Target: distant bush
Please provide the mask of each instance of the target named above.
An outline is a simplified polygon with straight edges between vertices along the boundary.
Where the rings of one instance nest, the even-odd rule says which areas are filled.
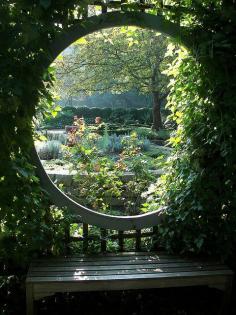
[[[158,130],[160,131],[155,131],[150,128],[146,127],[138,127],[133,130],[140,136],[146,138],[150,140],[160,139],[162,140],[166,140],[170,138],[170,136],[171,130],[166,129]]]

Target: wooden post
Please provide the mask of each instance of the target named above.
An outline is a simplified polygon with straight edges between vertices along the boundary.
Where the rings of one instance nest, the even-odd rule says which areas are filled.
[[[107,230],[102,228],[101,229],[101,250],[102,252],[106,252],[107,243],[106,239],[107,235]]]
[[[145,6],[144,8],[145,2],[145,0],[140,0],[140,5],[141,9],[140,10],[141,12],[145,12]],[[143,5],[143,6],[142,7],[142,5]]]
[[[29,315],[34,315],[34,302],[33,285],[31,284],[26,284],[26,314]]]
[[[70,241],[70,225],[66,225],[65,229],[64,233],[65,231],[65,251],[66,255],[69,255],[70,253],[70,249],[69,245]]]
[[[122,12],[122,4],[125,4],[126,2],[126,0],[121,0],[120,3],[120,8]]]
[[[84,19],[88,18],[88,4],[84,9],[83,13],[82,14],[82,18]]]
[[[102,11],[102,15],[103,14],[107,13],[107,5],[103,3],[101,6]]]
[[[154,226],[153,229],[152,244],[152,250],[156,250],[158,246],[157,241],[158,227],[159,226]]]
[[[88,249],[88,225],[89,224],[83,223],[83,252],[86,253],[87,253]]]
[[[141,247],[141,230],[136,230],[136,246],[135,244],[136,251],[140,251]]]
[[[229,314],[229,312],[231,297],[232,291],[233,277],[229,277],[226,283],[225,288],[225,292],[224,290],[221,306],[218,315],[224,315]]]
[[[124,239],[123,235],[124,237],[124,232],[122,231],[118,231],[118,237],[119,251],[122,252],[124,251]]]

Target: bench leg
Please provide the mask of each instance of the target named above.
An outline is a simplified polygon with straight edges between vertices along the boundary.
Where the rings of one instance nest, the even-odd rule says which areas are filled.
[[[228,315],[229,313],[229,309],[231,297],[232,289],[233,279],[231,278],[229,278],[225,286],[225,290],[223,294],[222,302],[221,307],[218,314],[221,315]]]
[[[26,314],[29,315],[34,315],[34,302],[33,285],[31,284],[27,284],[26,287]]]

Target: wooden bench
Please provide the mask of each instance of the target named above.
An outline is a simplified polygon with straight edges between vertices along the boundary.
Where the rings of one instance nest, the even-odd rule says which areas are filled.
[[[42,259],[33,261],[27,274],[26,283],[26,291],[27,315],[34,315],[34,301],[59,292],[92,291],[103,291],[136,289],[159,288],[191,286],[206,285],[219,288],[225,291],[222,306],[218,314],[226,314],[226,308],[229,301],[233,276],[233,272],[225,265],[212,261],[202,261],[187,259],[180,257],[163,254],[135,252],[134,253],[102,254],[92,256],[84,255],[72,257]]]

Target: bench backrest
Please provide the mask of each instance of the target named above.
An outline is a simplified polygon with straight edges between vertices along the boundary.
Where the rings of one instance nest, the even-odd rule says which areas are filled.
[[[74,235],[71,233],[71,229],[69,225],[65,228],[65,252],[69,254],[70,252],[70,246],[71,242],[76,243],[82,245],[82,252],[87,253],[90,249],[90,244],[93,243],[93,248],[95,245],[98,251],[103,252],[109,251],[110,246],[121,252],[126,251],[142,251],[148,248],[154,250],[161,249],[157,243],[157,236],[158,228],[157,226],[140,230],[124,231],[109,230],[89,225],[85,223],[81,223],[79,220],[75,220],[75,224],[78,225],[76,230],[80,229],[80,234]]]

